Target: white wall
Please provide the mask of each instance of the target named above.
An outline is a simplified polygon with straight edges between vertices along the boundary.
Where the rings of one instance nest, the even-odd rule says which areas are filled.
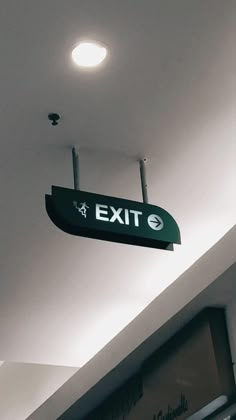
[[[4,362],[0,368],[0,420],[25,420],[33,412],[72,376],[78,371],[78,368],[57,366],[30,364]]]

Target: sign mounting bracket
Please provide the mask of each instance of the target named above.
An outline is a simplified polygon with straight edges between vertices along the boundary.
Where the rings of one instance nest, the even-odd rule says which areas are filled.
[[[140,173],[141,183],[142,193],[143,201],[144,203],[148,203],[148,190],[146,176],[146,164],[147,160],[146,158],[139,160],[140,169]]]
[[[72,149],[72,156],[73,170],[74,188],[76,191],[80,190],[80,186],[79,161],[79,148],[74,146]]]

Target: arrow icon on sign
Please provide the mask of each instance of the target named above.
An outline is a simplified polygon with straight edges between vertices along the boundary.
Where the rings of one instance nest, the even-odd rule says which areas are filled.
[[[147,222],[148,220],[148,225],[152,228],[150,229],[156,230],[158,231],[163,229],[164,225],[164,223],[160,216],[153,214],[149,216]]]

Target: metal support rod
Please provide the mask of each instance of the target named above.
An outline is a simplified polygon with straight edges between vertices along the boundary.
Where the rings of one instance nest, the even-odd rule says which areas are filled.
[[[73,147],[72,150],[72,155],[73,169],[74,187],[75,190],[79,190],[80,189],[79,180],[79,152],[77,147]]]
[[[143,201],[144,203],[148,203],[148,193],[147,189],[146,172],[146,165],[147,159],[143,159],[139,161],[140,167],[140,173],[141,181],[142,193]]]

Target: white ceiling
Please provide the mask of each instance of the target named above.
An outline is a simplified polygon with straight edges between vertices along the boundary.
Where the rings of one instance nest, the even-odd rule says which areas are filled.
[[[0,258],[0,359],[12,362],[24,362],[81,367],[139,314],[142,310],[235,224],[236,200],[234,195],[236,178],[235,162],[236,148],[236,65],[235,54],[236,2],[232,0],[190,0],[123,0],[117,1],[105,0],[31,1],[2,0],[0,5],[1,51],[0,82],[1,101],[0,108],[0,205],[1,227]],[[47,216],[44,204],[44,194],[49,192],[51,184],[72,187],[71,144],[79,144],[81,148],[82,189],[140,200],[137,158],[145,155],[149,158],[148,173],[150,202],[163,207],[175,217],[181,229],[183,244],[172,253],[72,237],[56,229]],[[82,36],[105,42],[110,48],[110,58],[104,67],[94,72],[80,72],[72,63],[70,57],[71,49]],[[57,111],[63,116],[59,127],[51,127],[46,114]]]

